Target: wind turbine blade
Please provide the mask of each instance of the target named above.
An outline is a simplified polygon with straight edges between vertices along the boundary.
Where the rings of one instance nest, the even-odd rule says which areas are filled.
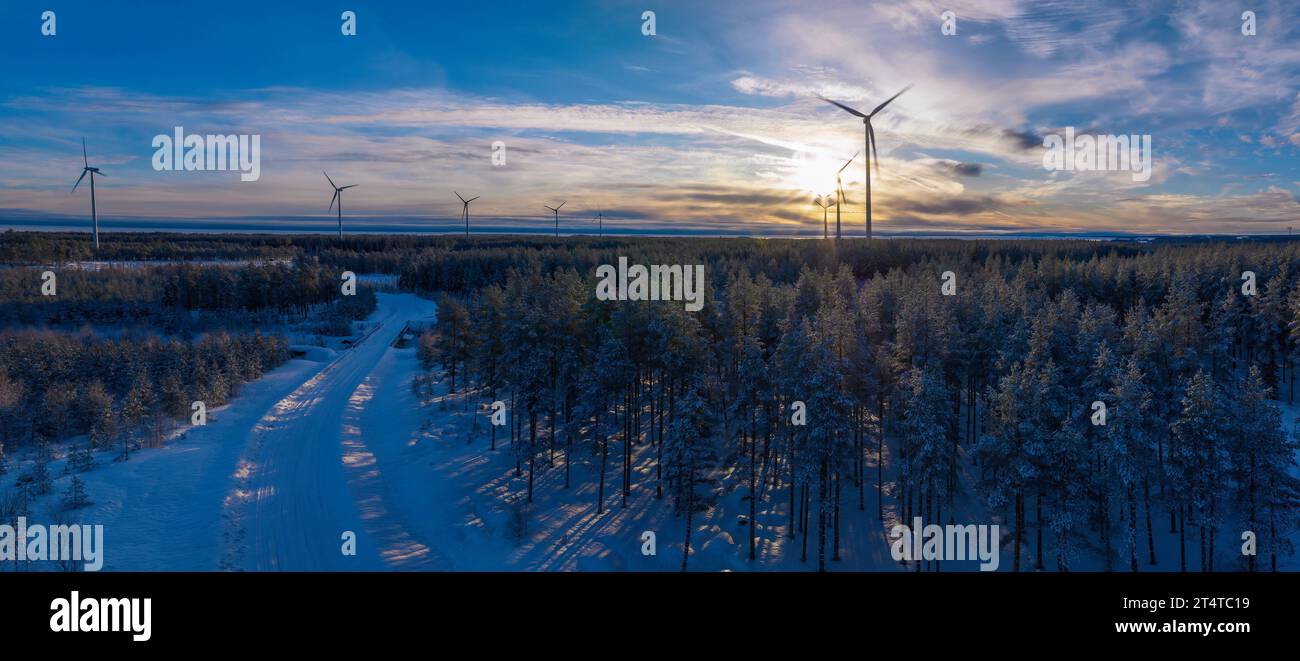
[[[330,184],[330,185],[336,189],[338,188],[337,186],[328,175],[324,170],[323,173],[326,177]]]
[[[351,185],[345,186],[339,188],[338,190],[343,190],[354,187],[359,186],[359,184],[355,184]]]
[[[854,154],[854,156],[849,159],[837,172],[837,174],[842,172],[855,160],[857,156],[861,154],[860,150]]]
[[[873,116],[882,110],[886,106],[911,88],[913,84],[908,84],[907,86],[884,102],[879,105],[872,111],[868,117]]]
[[[470,198],[470,199],[465,201],[466,203],[467,204],[471,202],[480,198],[482,196],[475,196],[477,197]]]
[[[89,170],[83,169],[81,176],[74,185],[74,187],[71,192],[75,192],[75,191],[88,172]]]
[[[86,144],[83,136],[83,161],[85,166],[88,167],[88,157],[86,149]]]
[[[879,160],[874,133],[874,129],[868,121],[867,126],[869,139],[872,153],[872,157],[878,177],[880,174]]]
[[[867,116],[859,111],[843,104],[818,95],[817,98],[826,102],[834,105],[858,117],[866,118]]]
[[[568,201],[562,201],[558,207],[556,207],[556,209],[557,211],[564,206],[567,202]]]
[[[336,189],[333,196],[328,210],[332,212],[335,202],[339,196],[338,190]]]
[[[464,203],[467,201],[461,196],[460,196],[458,192],[454,191],[453,191],[456,196]]]

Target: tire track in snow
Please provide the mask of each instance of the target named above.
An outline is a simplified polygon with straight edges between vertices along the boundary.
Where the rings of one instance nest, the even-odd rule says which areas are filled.
[[[349,402],[343,428],[343,463],[349,474],[348,482],[367,533],[376,545],[379,556],[387,569],[449,571],[453,568],[447,558],[416,538],[408,529],[398,513],[390,510],[386,503],[391,499],[377,459],[364,440],[363,429],[367,428],[363,416],[376,393],[376,375],[372,373],[354,392]]]
[[[246,448],[237,465],[225,502],[223,548],[219,568],[227,570],[371,570],[388,568],[380,555],[342,556],[340,534],[347,529],[356,532],[358,550],[374,547],[366,530],[371,530],[392,549],[409,548],[412,541],[383,503],[382,483],[349,485],[353,470],[343,462],[349,450],[361,460],[354,443],[345,451],[344,438],[354,425],[345,422],[350,403],[402,329],[402,320],[425,316],[434,304],[411,295],[380,294],[380,310],[371,318],[379,323],[367,340],[344,353],[278,403],[250,429]],[[404,558],[400,549],[390,557]],[[432,562],[434,554],[424,553]]]

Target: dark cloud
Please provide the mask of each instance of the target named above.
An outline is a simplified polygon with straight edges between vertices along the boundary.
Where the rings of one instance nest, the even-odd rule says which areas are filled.
[[[936,168],[942,172],[948,174],[965,177],[977,177],[981,175],[983,167],[980,163],[965,163],[953,161],[941,161],[936,164]]]
[[[980,213],[998,209],[998,203],[993,197],[985,196],[975,197],[953,197],[937,199],[920,199],[903,201],[894,205],[901,211],[905,212],[932,215],[948,215],[952,214],[965,215]]]
[[[1005,142],[1022,151],[1028,151],[1042,147],[1043,143],[1043,137],[1032,131],[1022,131],[1011,129],[1002,129],[1001,133],[1001,137]]]

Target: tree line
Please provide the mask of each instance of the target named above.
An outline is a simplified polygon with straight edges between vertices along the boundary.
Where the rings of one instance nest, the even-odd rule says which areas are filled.
[[[48,492],[49,478],[46,466],[52,458],[53,445],[85,434],[86,441],[68,449],[68,469],[80,472],[92,467],[95,451],[111,451],[124,460],[137,447],[157,447],[178,419],[191,415],[191,403],[201,400],[205,407],[217,407],[237,395],[241,385],[286,361],[290,354],[284,338],[257,333],[233,335],[222,332],[209,334],[196,341],[150,337],[114,339],[49,331],[0,331],[0,473],[9,469],[6,455],[22,448],[33,448],[37,454],[31,472],[18,481],[33,486],[37,495]]]
[[[369,288],[359,287],[356,296],[341,296],[340,272],[323,266],[310,258],[289,262],[262,262],[239,266],[178,264],[118,266],[92,270],[55,270],[55,295],[45,295],[41,268],[0,268],[0,316],[8,327],[78,327],[84,324],[144,326],[163,333],[182,335],[223,328],[231,329],[270,325],[289,319],[317,319],[332,329],[363,318],[375,309],[375,297]]]

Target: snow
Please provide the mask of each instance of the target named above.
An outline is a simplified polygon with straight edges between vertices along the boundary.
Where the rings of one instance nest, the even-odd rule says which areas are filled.
[[[227,406],[210,411],[208,426],[192,428],[162,449],[139,451],[124,463],[99,454],[99,467],[82,475],[93,504],[69,514],[75,522],[105,525],[105,570],[523,570],[674,571],[680,568],[686,521],[673,513],[669,498],[656,499],[651,445],[643,443],[634,450],[634,486],[626,508],[620,507],[622,445],[611,442],[603,514],[597,514],[598,460],[587,443],[575,442],[571,489],[564,489],[563,439],[558,443],[554,467],[539,453],[534,503],[526,504],[527,467],[516,477],[507,428],[499,429],[496,452],[488,450],[490,429],[483,396],[445,395],[446,381],[437,382],[434,398],[422,403],[410,383],[420,371],[414,348],[391,346],[407,322],[430,323],[436,304],[411,294],[379,293],[379,310],[368,320],[369,336],[350,350],[295,346],[305,353],[249,385]],[[788,492],[764,493],[758,513],[758,562],[748,561],[748,474],[743,470],[723,479],[721,495],[712,508],[694,514],[691,571],[812,570],[817,565],[816,510],[811,513],[807,563],[799,560],[803,540],[786,536]],[[885,521],[877,519],[874,453],[869,453],[864,508],[860,512],[856,485],[844,481],[840,561],[832,561],[828,528],[827,568],[833,570],[911,571],[890,558],[889,527],[897,520],[887,482]],[[1168,533],[1168,514],[1157,508],[1153,517],[1159,566],[1145,564],[1145,530],[1139,539],[1143,571],[1178,569],[1177,536]],[[997,521],[972,494],[971,474],[966,470],[954,516],[957,524]],[[33,520],[56,507],[69,478],[52,465],[57,487],[35,505]],[[1220,531],[1216,566],[1226,569],[1240,541],[1227,529]],[[1102,568],[1094,535],[1071,565],[1076,570]],[[1004,524],[999,572],[1012,569],[1010,527]],[[1021,568],[1033,569],[1035,530],[1026,530]],[[655,532],[658,555],[641,554],[644,531]],[[1198,571],[1199,548],[1188,534],[1189,570]],[[342,553],[344,532],[356,534],[356,555]],[[972,571],[977,562],[948,562],[942,570]],[[1284,405],[1284,420],[1296,420],[1300,408]],[[1043,556],[1048,570],[1055,569],[1051,543]],[[1123,528],[1115,529],[1115,549],[1124,548]],[[1295,557],[1284,559],[1283,569],[1297,569]],[[885,480],[893,479],[887,446]],[[1033,501],[1027,498],[1027,517],[1033,521]]]
[[[113,462],[110,453],[99,453],[95,470],[80,474],[93,504],[68,514],[76,522],[105,525],[105,570],[214,570],[213,549],[218,548],[221,517],[220,496],[241,450],[240,437],[259,420],[263,412],[323,366],[312,360],[293,360],[244,386],[238,398],[228,405],[209,410],[207,426],[191,428],[162,448],[135,452],[127,462]],[[69,478],[62,476],[62,462],[51,463],[51,474],[60,476],[53,491],[34,505],[32,520],[52,520],[58,505]]]

